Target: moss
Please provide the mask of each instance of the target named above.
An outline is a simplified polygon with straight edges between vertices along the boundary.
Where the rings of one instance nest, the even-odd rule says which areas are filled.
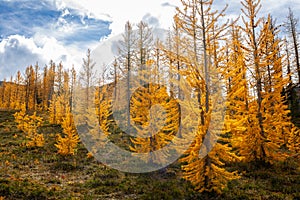
[[[46,187],[37,183],[32,182],[26,179],[24,180],[12,181],[8,181],[4,183],[4,181],[3,180],[0,184],[0,196],[8,197],[6,198],[9,199],[39,199],[43,200],[48,198],[46,197],[51,195],[51,194],[47,189]]]

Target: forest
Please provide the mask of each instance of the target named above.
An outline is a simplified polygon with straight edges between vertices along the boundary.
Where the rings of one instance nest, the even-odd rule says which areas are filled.
[[[154,37],[152,28],[143,21],[137,24],[127,22],[118,47],[118,55],[112,63],[95,63],[91,55],[92,51],[88,49],[80,70],[51,61],[46,66],[32,65],[0,83],[0,199],[295,199],[300,199],[300,110],[299,97],[296,92],[300,85],[300,70],[298,24],[291,8],[287,9],[287,15],[283,24],[277,24],[271,14],[264,16],[260,15],[261,0],[242,0],[241,16],[237,19],[226,19],[226,7],[222,10],[214,10],[214,0],[181,0],[181,6],[176,8],[173,25],[164,41]],[[113,149],[112,145],[118,147],[119,152]]]

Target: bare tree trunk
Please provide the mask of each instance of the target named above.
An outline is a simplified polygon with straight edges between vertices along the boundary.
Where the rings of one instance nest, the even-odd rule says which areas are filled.
[[[300,84],[300,68],[299,51],[299,47],[297,39],[297,29],[296,31],[297,21],[298,23],[297,19],[295,19],[294,15],[290,7],[289,9],[288,22],[287,27],[288,31],[291,35],[292,39],[294,52],[295,56],[296,66],[298,78],[298,84]]]
[[[288,43],[286,39],[285,40],[285,49],[286,53],[287,65],[287,70],[289,82],[290,87],[292,84],[291,68],[290,57],[290,53],[288,47]]]

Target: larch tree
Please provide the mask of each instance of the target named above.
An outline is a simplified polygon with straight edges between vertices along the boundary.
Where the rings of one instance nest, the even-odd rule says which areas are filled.
[[[49,120],[51,124],[57,124],[59,123],[57,119],[57,98],[56,94],[53,94],[51,98],[53,99],[50,101],[50,105],[48,109],[49,113]]]
[[[63,91],[63,79],[64,69],[62,63],[59,63],[59,64],[56,69],[55,78],[55,86],[54,84],[55,88],[56,94],[60,95]]]
[[[35,77],[34,80],[35,78],[34,86],[34,90],[33,94],[34,98],[33,104],[34,104],[33,106],[34,110],[37,110],[38,106],[37,104],[40,102],[38,102],[39,98],[39,91],[40,93],[39,86],[39,67],[37,62],[36,65],[34,67],[34,73]]]
[[[76,74],[77,74],[75,69],[74,66],[73,66],[71,70],[70,79],[71,79],[70,84],[71,84],[70,87],[70,108],[72,112],[72,110],[74,99],[74,95],[76,82],[77,78],[76,80]]]
[[[43,106],[42,104],[43,110],[48,110],[48,99],[49,87],[48,83],[49,79],[49,71],[47,66],[45,66],[43,70],[42,85],[42,96]]]
[[[110,118],[111,112],[111,105],[112,97],[116,98],[115,95],[116,95],[115,90],[113,94],[111,90],[110,84],[105,84],[106,80],[107,82],[106,75],[108,74],[106,74],[109,69],[106,64],[103,68],[101,74],[98,78],[98,85],[95,91],[95,100],[94,100],[96,116],[98,117],[98,122],[100,126],[101,127],[105,129],[102,131],[108,132],[108,120],[109,116]],[[112,67],[114,68],[113,71],[115,71],[116,63],[113,63]],[[113,83],[113,87],[116,87],[115,79],[114,78],[112,85]],[[102,124],[106,124],[102,126]]]
[[[227,48],[226,53],[227,55],[226,64],[223,69],[223,75],[227,85],[226,90],[226,105],[225,126],[225,130],[230,136],[230,141],[232,145],[237,151],[238,155],[248,155],[247,160],[250,155],[252,150],[255,149],[256,141],[257,140],[253,140],[253,126],[250,122],[255,122],[255,116],[249,111],[253,108],[249,106],[249,102],[254,101],[249,95],[249,86],[247,76],[247,71],[246,60],[243,48],[242,43],[241,29],[235,25],[231,25],[230,35],[227,41]]]
[[[181,78],[181,74],[180,72],[183,65],[180,61],[180,56],[187,52],[184,51],[184,45],[182,42],[184,39],[183,34],[181,34],[179,21],[178,16],[178,14],[174,16],[174,21],[173,30],[170,30],[164,50],[165,58],[168,62],[166,64],[168,65],[169,69],[169,74],[168,74],[170,90],[171,91],[171,95],[178,98],[179,99],[181,99],[181,89],[179,85],[178,83],[176,88],[174,83],[172,82],[177,81],[175,82],[179,83]],[[170,51],[172,55],[174,56],[170,56]]]
[[[4,100],[5,96],[5,87],[6,79],[4,79],[1,83],[1,85],[0,90],[1,88],[0,93],[0,106],[1,108],[5,108],[5,98]]]
[[[43,70],[42,83],[42,92],[41,90],[42,95],[43,107],[44,110],[48,110],[49,109],[53,94],[54,94],[55,84],[55,77],[56,65],[51,60],[49,66],[45,66]]]
[[[179,23],[178,14],[176,14],[173,19],[174,21],[173,26],[173,30],[169,30],[168,36],[166,41],[162,48],[162,60],[163,64],[167,66],[168,70],[167,77],[167,83],[169,90],[170,96],[181,101],[183,100],[183,94],[182,89],[180,85],[181,80],[184,76],[182,72],[186,70],[186,66],[185,62],[181,59],[187,52],[184,46],[185,44],[181,42],[184,41],[184,37],[180,29],[181,25]],[[178,137],[182,139],[181,128],[181,121],[179,119],[179,128]],[[180,103],[178,103],[178,109],[179,115],[177,116],[181,119],[181,111]]]
[[[38,133],[38,128],[42,125],[43,119],[42,117],[37,116],[36,112],[35,111],[33,115],[30,115],[26,114],[26,103],[22,104],[21,109],[20,111],[15,113],[14,115],[15,121],[18,125],[17,124],[18,129],[24,132],[25,134],[26,140],[27,138],[25,145],[28,147],[43,147],[45,142],[44,137],[42,133]]]
[[[50,116],[50,122],[53,124],[61,124],[63,121],[64,116],[65,118],[66,109],[70,106],[70,102],[69,73],[68,71],[63,71],[63,69],[59,70],[61,74],[58,76],[62,76],[58,79],[57,86],[60,85],[58,88],[57,92],[52,95],[52,99],[49,108]]]
[[[118,62],[117,59],[115,59],[112,65],[113,67],[113,71],[112,69],[111,75],[113,76],[113,80],[114,90],[113,98],[116,99],[118,91],[117,86],[118,81],[120,77],[119,71],[120,67]]]
[[[87,51],[86,58],[83,58],[83,61],[82,68],[79,73],[79,80],[82,84],[83,87],[85,91],[85,96],[86,98],[84,104],[85,102],[85,107],[88,109],[90,106],[90,102],[92,102],[94,100],[89,98],[93,96],[91,93],[93,91],[92,88],[94,86],[95,82],[95,75],[96,73],[94,68],[96,64],[92,59],[91,56],[91,51],[89,48]]]
[[[289,149],[292,153],[291,156],[297,158],[298,158],[298,163],[300,163],[300,133],[299,128],[295,127],[296,126],[293,126],[290,132],[288,133],[290,133],[288,139],[288,145],[287,145]]]
[[[263,46],[259,46],[258,40],[263,40],[264,35],[261,33],[258,38],[257,28],[262,22],[262,18],[256,19],[256,15],[257,16],[261,7],[260,0],[246,0],[242,2],[243,7],[242,11],[248,20],[248,21],[243,17],[243,21],[245,28],[242,27],[243,32],[246,33],[247,38],[246,42],[247,45],[242,47],[247,48],[248,52],[245,52],[246,59],[250,60],[250,64],[248,61],[247,65],[252,67],[253,75],[253,79],[255,87],[253,88],[256,96],[256,100],[251,102],[251,108],[254,108],[256,111],[256,116],[253,120],[253,124],[257,124],[258,127],[255,129],[259,130],[252,133],[253,137],[252,139],[255,141],[256,145],[252,149],[252,153],[247,155],[249,155],[247,159],[251,160],[250,155],[253,155],[252,159],[264,159],[266,156],[266,152],[265,148],[263,144],[265,140],[265,132],[263,123],[262,94],[263,96],[262,75],[264,66],[262,66],[261,58],[259,52],[262,51]]]
[[[106,148],[106,145],[109,140],[106,138],[113,133],[111,129],[113,123],[112,118],[112,101],[111,97],[113,95],[109,84],[105,84],[103,83],[105,80],[100,79],[103,78],[106,70],[104,69],[102,76],[99,80],[99,85],[95,91],[95,96],[94,103],[95,107],[85,111],[88,113],[88,122],[87,120],[88,128],[88,132],[81,132],[81,136],[84,134],[82,138],[85,143],[89,143],[89,153],[86,155],[89,157],[96,155],[99,151],[100,148],[102,152],[107,151],[107,155],[109,155],[110,148]]]
[[[289,112],[287,106],[284,102],[284,97],[281,95],[283,88],[288,82],[283,76],[282,72],[283,64],[279,51],[280,46],[280,41],[277,36],[278,33],[272,23],[271,17],[266,18],[265,21],[261,18],[257,19],[261,5],[259,0],[246,0],[242,2],[243,7],[242,11],[244,15],[243,19],[244,27],[241,27],[243,33],[246,37],[242,47],[244,50],[245,59],[249,74],[249,83],[254,92],[251,102],[249,102],[249,111],[251,130],[246,131],[248,140],[244,141],[243,148],[243,155],[247,161],[256,161],[266,163],[271,163],[277,160],[282,160],[286,158],[286,154],[281,150],[282,146],[288,141],[283,141],[289,134],[293,126],[288,115]]]
[[[125,25],[125,30],[122,36],[122,41],[120,42],[119,51],[120,69],[122,73],[122,77],[120,78],[125,78],[126,82],[126,87],[125,96],[124,98],[128,101],[126,102],[130,102],[131,87],[131,83],[132,79],[131,80],[131,75],[134,70],[135,51],[134,51],[137,41],[136,35],[133,29],[132,25],[128,20]],[[131,122],[130,121],[130,104],[128,103],[126,111],[124,118],[125,118],[127,122],[126,123],[127,131],[130,131]]]
[[[147,154],[142,156],[142,159],[144,159],[145,163],[156,164],[158,165],[165,162],[168,157],[170,152],[163,149],[175,136],[178,130],[179,124],[179,114],[176,100],[168,95],[167,88],[159,84],[149,83],[148,85],[144,85],[139,87],[132,96],[131,99],[132,106],[131,111],[132,125],[136,133],[136,137],[130,138],[133,144],[130,148],[132,152]],[[154,67],[152,71],[156,71]]]
[[[48,99],[48,108],[50,105],[50,100],[52,100],[52,97],[55,92],[55,82],[56,70],[56,66],[54,62],[52,61],[50,61],[49,71],[48,72],[48,77],[49,75],[47,82],[48,80],[48,84],[47,84],[49,88]]]
[[[152,59],[149,58],[146,62],[146,66],[150,66],[149,67],[154,69],[151,70],[155,73],[150,74],[150,78],[153,83],[160,84],[166,84],[165,78],[166,80],[165,65],[165,60],[163,60],[163,52],[161,46],[162,48],[162,42],[158,39],[156,39],[153,45],[153,54]]]
[[[30,66],[26,68],[25,75],[26,94],[25,97],[26,109],[32,110],[33,108],[34,110],[34,104],[35,100],[34,95],[35,75],[35,72],[32,66]]]
[[[45,143],[45,141],[43,133],[38,133],[38,128],[42,125],[43,119],[42,117],[37,116],[36,112],[34,112],[34,114],[29,116],[29,120],[27,123],[28,130],[27,132],[27,136],[29,139],[29,140],[26,145],[28,146],[26,147],[43,147]]]
[[[26,106],[24,102],[21,106],[20,111],[15,113],[14,115],[15,121],[18,125],[17,126],[18,129],[24,131],[25,129],[25,124],[24,122],[28,120],[25,120],[26,116]]]
[[[69,155],[73,155],[75,154],[77,150],[77,146],[79,141],[79,137],[76,131],[71,111],[70,112],[70,107],[67,107],[66,109],[66,113],[61,124],[63,131],[64,136],[63,137],[60,135],[57,136],[57,142],[55,145],[58,149],[58,154],[60,154],[65,156]]]
[[[10,103],[9,108],[11,109],[15,109],[16,101],[17,101],[16,90],[17,87],[12,76],[11,75],[10,83],[11,81],[9,93]]]
[[[146,62],[146,61],[150,60],[151,53],[153,45],[153,36],[152,31],[148,24],[142,21],[137,25],[137,31],[136,38],[137,36],[137,41],[135,49],[136,55],[135,53],[136,59],[136,64],[138,76],[141,85],[144,85],[149,79],[150,73],[150,69],[147,69]]]
[[[15,93],[16,97],[15,105],[15,109],[20,109],[22,104],[23,104],[24,100],[24,93],[23,80],[24,82],[22,75],[20,71],[18,71],[14,81],[16,89]]]
[[[6,87],[7,91],[6,96],[7,108],[11,108],[9,109],[13,108],[13,102],[15,101],[14,96],[13,92],[14,93],[13,77],[11,75],[10,80],[7,84],[7,89]]]
[[[194,140],[190,147],[186,152],[184,157],[180,160],[185,163],[182,167],[184,171],[183,177],[193,183],[198,191],[217,191],[219,194],[226,185],[228,180],[238,178],[237,173],[227,171],[224,167],[225,163],[237,159],[235,154],[231,153],[231,149],[228,143],[222,136],[223,134],[222,130],[217,129],[213,130],[209,128],[213,122],[213,118],[217,116],[217,112],[221,109],[213,96],[218,95],[212,86],[217,85],[218,79],[218,67],[222,61],[223,57],[217,53],[221,48],[219,41],[223,36],[228,23],[218,24],[219,19],[224,15],[225,9],[218,13],[212,10],[213,0],[206,0],[196,1],[192,0],[186,1],[182,0],[183,8],[177,8],[177,16],[176,21],[185,38],[181,43],[181,46],[187,48],[186,53],[180,56],[180,61],[186,65],[186,69],[181,69],[181,75],[185,75],[188,82],[193,89],[194,93],[197,97],[197,108],[193,108],[192,112],[196,111],[200,115],[198,127],[194,133]],[[217,139],[219,141],[214,144]]]
[[[15,84],[13,83],[13,79],[12,76],[8,82],[5,78],[3,82],[2,83],[2,95],[1,99],[2,103],[1,102],[1,107],[8,109],[14,109],[15,102],[14,101],[16,100],[15,91]]]

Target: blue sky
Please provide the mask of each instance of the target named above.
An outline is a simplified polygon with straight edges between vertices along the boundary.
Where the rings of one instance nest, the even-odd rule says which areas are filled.
[[[88,48],[93,49],[97,47],[102,39],[108,37],[112,37],[122,32],[125,22],[129,20],[136,23],[141,20],[148,22],[151,26],[168,29],[171,25],[175,6],[180,5],[180,0],[128,0],[124,1],[118,0],[84,0],[80,1],[76,0],[0,0],[0,79],[13,75],[19,70],[23,71],[28,65],[34,65],[37,61],[42,68],[49,63],[50,59],[57,63],[62,61],[65,66],[70,68],[74,65],[76,69],[79,69]],[[294,14],[299,17],[300,4],[299,0],[262,0],[263,7],[262,14],[272,13],[280,24],[287,15],[287,8],[290,6],[294,10]],[[227,11],[228,16],[235,17],[240,14],[240,0],[215,0],[215,8],[222,8],[226,3],[230,5]]]
[[[111,33],[110,25],[111,21],[91,17],[84,13],[80,13],[78,9],[69,8],[67,7],[59,8],[54,1],[16,0],[8,1],[0,0],[0,78],[7,77],[12,73],[14,74],[18,69],[22,70],[29,65],[38,62],[42,68],[52,59],[56,62],[62,62],[70,65],[75,64],[84,57],[84,53],[93,43],[97,43],[102,37],[107,36]],[[73,64],[71,60],[75,55],[80,55],[81,51],[83,53],[81,58],[76,58]]]

